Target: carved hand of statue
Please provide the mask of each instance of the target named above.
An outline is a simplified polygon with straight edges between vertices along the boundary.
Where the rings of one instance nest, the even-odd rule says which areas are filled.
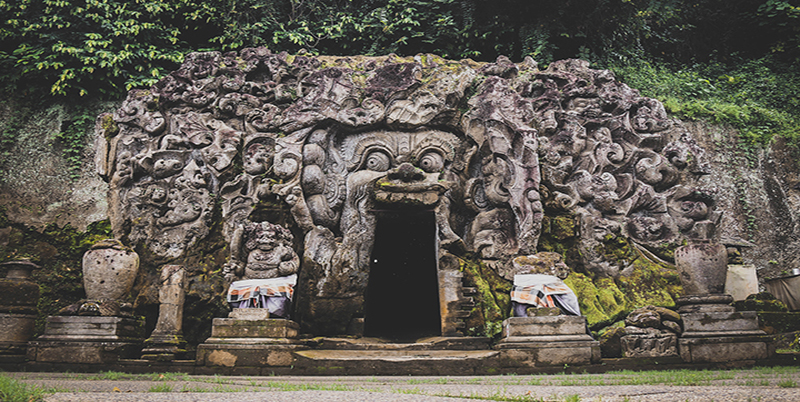
[[[224,279],[228,282],[232,282],[238,278],[236,277],[241,277],[244,273],[244,264],[240,261],[236,260],[232,260],[224,264],[222,274],[223,272]]]

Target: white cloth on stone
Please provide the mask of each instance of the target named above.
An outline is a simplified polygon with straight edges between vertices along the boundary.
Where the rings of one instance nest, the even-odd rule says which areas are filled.
[[[568,314],[580,316],[580,309],[577,297],[575,294],[562,280],[555,276],[539,274],[514,275],[514,285],[511,292],[511,300],[517,303],[537,307],[559,307]],[[515,316],[520,316],[521,313],[515,310]]]

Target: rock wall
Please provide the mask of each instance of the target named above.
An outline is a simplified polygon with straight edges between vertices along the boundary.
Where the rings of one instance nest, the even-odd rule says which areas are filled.
[[[794,151],[778,139],[764,149],[741,145],[736,133],[724,127],[668,119],[661,105],[614,81],[612,74],[573,61],[553,64],[548,70],[539,70],[533,61],[515,64],[503,59],[487,64],[451,62],[428,56],[405,59],[313,59],[255,53],[229,56],[243,76],[199,69],[222,55],[202,55],[151,91],[134,92],[112,121],[100,119],[97,139],[87,136],[79,178],[70,179],[67,162],[55,137],[67,117],[64,105],[53,105],[31,112],[2,159],[0,245],[3,260],[26,255],[43,264],[47,282],[68,270],[74,287],[79,289],[79,253],[105,234],[96,224],[112,216],[115,236],[131,242],[142,255],[142,271],[133,295],[139,309],[151,322],[157,305],[156,274],[163,263],[182,263],[191,267],[185,329],[200,341],[211,317],[224,312],[222,267],[227,260],[230,233],[243,218],[269,220],[294,230],[298,254],[303,254],[302,238],[311,233],[316,254],[307,256],[306,268],[316,282],[305,289],[332,306],[363,295],[336,284],[343,279],[323,273],[339,269],[319,256],[341,247],[340,219],[352,219],[361,206],[347,213],[348,193],[336,194],[355,168],[385,161],[358,150],[378,146],[400,161],[401,143],[427,143],[436,151],[431,172],[444,167],[464,198],[448,196],[453,210],[442,210],[437,197],[452,188],[435,189],[437,200],[376,193],[385,202],[428,204],[437,209],[442,251],[457,261],[439,263],[463,273],[465,285],[477,287],[479,303],[460,330],[489,333],[507,311],[507,297],[493,294],[508,287],[502,264],[510,257],[538,250],[561,252],[575,272],[568,281],[582,299],[582,309],[595,327],[615,321],[634,308],[650,304],[669,305],[681,289],[670,264],[671,250],[699,231],[696,221],[717,221],[716,239],[755,246],[741,249],[744,262],[757,265],[761,280],[800,265],[796,224],[800,177]],[[188,240],[180,236],[171,246],[151,243],[155,238],[176,239],[120,212],[120,192],[111,192],[109,213],[108,187],[101,175],[114,182],[120,155],[108,153],[111,127],[140,127],[142,135],[160,139],[155,148],[130,148],[142,153],[125,181],[142,183],[143,194],[196,162],[208,163],[204,173],[181,177],[206,180],[198,187],[208,187],[206,196],[166,189],[163,201],[158,195],[136,208],[142,215],[156,213],[154,223],[168,227],[199,221]],[[330,73],[344,70],[351,89],[363,87],[373,98],[336,96],[326,103],[307,96],[323,86],[332,91],[343,81]],[[530,130],[536,157],[533,170],[520,176],[509,172],[526,157],[517,151],[529,146],[513,142]],[[374,174],[366,182],[386,180],[378,189],[409,182],[417,170],[400,170],[384,179]],[[12,101],[0,104],[3,128],[8,128],[17,112]],[[515,200],[527,177],[537,197]],[[304,197],[305,213],[291,197],[293,179]],[[269,155],[260,168],[247,163],[259,159],[257,144]],[[379,82],[380,70],[409,82]],[[423,127],[431,127],[440,144],[424,139]],[[354,165],[341,171],[331,167],[331,159]],[[359,310],[346,302],[338,307],[357,317]],[[380,130],[407,132],[397,145],[386,146],[401,137]],[[491,137],[511,139],[506,151]],[[192,117],[179,122],[168,119],[188,111]],[[307,305],[305,316],[327,315]],[[258,81],[267,84],[269,95],[259,94]],[[210,146],[221,159],[202,154]],[[163,161],[180,161],[174,173],[169,166]],[[198,80],[188,90],[180,80]],[[205,79],[228,76],[228,83]],[[258,109],[259,119],[244,118]],[[191,210],[174,210],[177,205],[189,205]],[[117,109],[105,103],[97,111]],[[293,172],[285,162],[298,162]],[[371,145],[364,141],[387,136]]]

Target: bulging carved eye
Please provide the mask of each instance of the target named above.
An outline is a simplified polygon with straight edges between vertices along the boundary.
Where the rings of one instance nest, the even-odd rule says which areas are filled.
[[[438,172],[442,170],[444,166],[444,162],[443,158],[440,153],[429,151],[422,155],[419,160],[418,167],[427,173],[431,173]]]
[[[365,168],[370,170],[375,171],[381,172],[386,171],[391,167],[391,162],[389,156],[385,153],[381,151],[373,151],[367,156],[365,163]]]

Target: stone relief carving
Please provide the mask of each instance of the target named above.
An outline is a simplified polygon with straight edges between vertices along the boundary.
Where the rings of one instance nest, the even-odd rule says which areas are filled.
[[[518,65],[503,57],[491,64],[449,61],[433,56],[357,58],[291,56],[258,48],[226,53],[190,53],[181,67],[148,90],[133,90],[113,118],[114,126],[99,124],[107,159],[99,161],[98,170],[110,183],[111,219],[116,237],[145,247],[161,259],[177,259],[210,233],[216,212],[221,219],[224,237],[234,243],[239,229],[260,205],[274,201],[287,207],[304,238],[298,290],[312,298],[350,300],[358,304],[366,285],[377,208],[431,210],[435,215],[441,259],[450,254],[472,253],[498,271],[515,257],[536,254],[545,214],[569,213],[577,216],[582,270],[613,277],[626,268],[598,252],[598,244],[621,235],[651,249],[692,236],[702,236],[703,228],[719,219],[711,194],[697,187],[695,178],[708,171],[704,153],[688,134],[670,122],[662,105],[621,83],[608,70],[593,70],[582,60],[558,61],[541,71],[530,57]],[[315,315],[312,299],[306,316]],[[357,305],[342,309],[358,314]]]

